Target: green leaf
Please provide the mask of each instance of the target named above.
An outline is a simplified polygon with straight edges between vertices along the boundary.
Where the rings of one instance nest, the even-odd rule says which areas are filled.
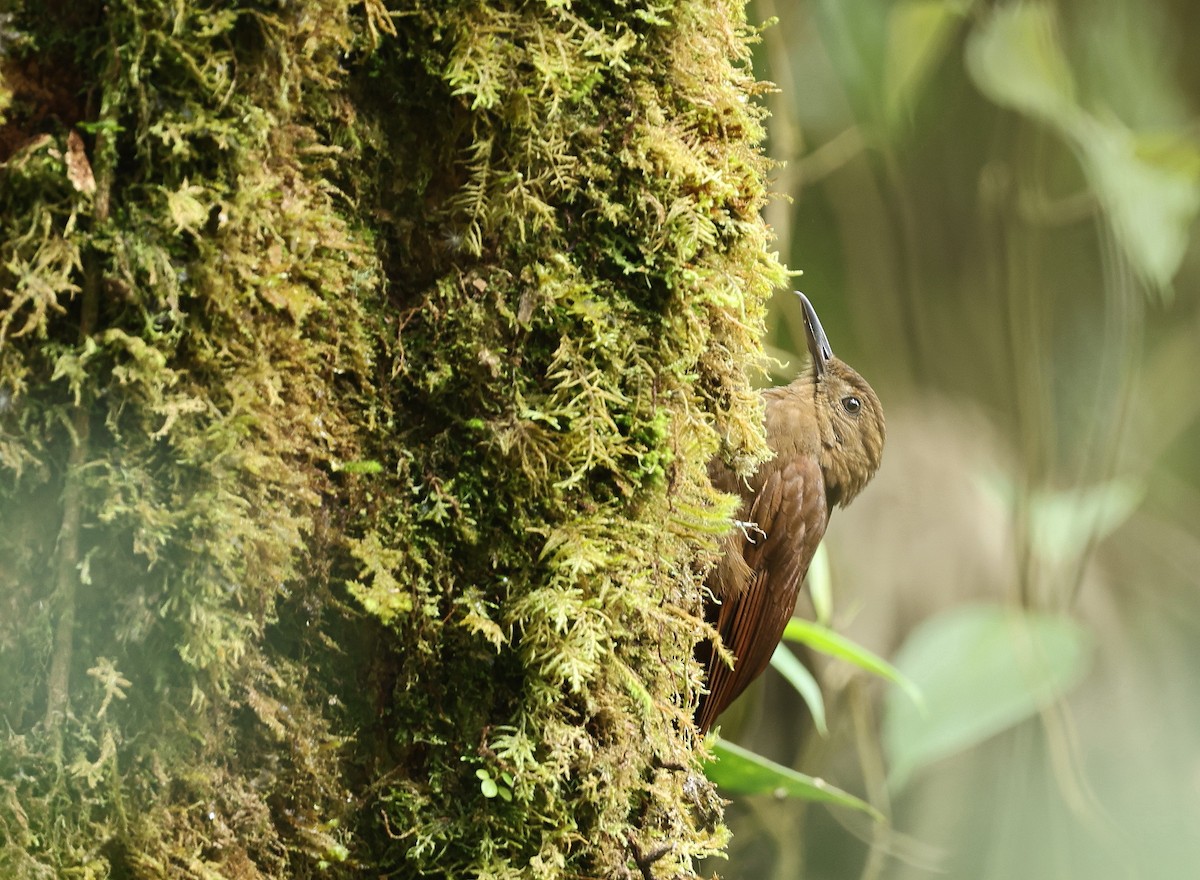
[[[892,0],[818,0],[814,5],[823,48],[827,53],[839,80],[857,116],[873,120],[880,116],[884,105],[881,91],[886,42],[886,14]]]
[[[968,70],[975,83],[986,96],[999,105],[1035,116],[1054,125],[1080,113],[1076,100],[1074,80],[1067,59],[1059,44],[1054,10],[1044,3],[1010,3],[999,7],[973,32],[968,42],[966,57]]]
[[[1030,537],[1034,551],[1043,559],[1060,562],[1072,562],[1081,557],[1089,543],[1106,536],[1126,521],[1139,505],[1145,494],[1144,486],[1132,481],[1118,479],[1073,491],[1053,492],[1037,492],[1032,496],[1030,510]]]
[[[886,697],[883,737],[891,768],[890,785],[898,791],[918,768],[974,745],[1034,715],[1042,707],[1066,693],[1083,677],[1088,664],[1090,643],[1087,632],[1071,618],[1012,609],[996,605],[972,605],[953,609],[930,619],[913,631],[898,653],[895,665],[919,687],[925,701],[923,710],[893,692]]]
[[[884,79],[885,110],[889,124],[904,121],[917,102],[920,92],[934,68],[946,55],[955,26],[962,20],[972,4],[969,0],[900,0],[888,11]]]
[[[1030,493],[1028,503],[1028,540],[1033,551],[1040,560],[1054,564],[1076,564],[1093,541],[1101,540],[1125,522],[1139,506],[1145,495],[1145,487],[1140,481],[1118,478],[1093,485],[1058,491],[1038,489]],[[1017,487],[1010,476],[994,472],[981,478],[980,485],[1002,505],[1010,508],[1019,503]]]
[[[335,470],[353,474],[375,474],[383,471],[383,466],[380,462],[373,460],[358,460],[341,463],[339,466],[335,466]]]
[[[789,650],[782,643],[776,647],[771,659],[770,664],[784,676],[805,701],[815,725],[822,736],[828,736],[825,708],[821,691],[817,682],[806,666]]]
[[[1159,291],[1166,291],[1190,245],[1192,226],[1200,209],[1200,176],[1196,169],[1200,156],[1195,143],[1178,139],[1172,148],[1163,151],[1160,138],[1138,135],[1114,120],[1085,117],[1074,122],[1072,132],[1086,172],[1109,220],[1117,240],[1142,278]]]
[[[479,770],[475,773],[481,779],[480,786],[481,792],[485,797],[490,799],[496,797],[500,790],[497,784],[486,771]]]
[[[824,544],[819,544],[813,557],[806,576],[805,583],[810,595],[817,621],[828,626],[832,618],[832,578],[828,552]]]
[[[792,797],[810,801],[835,804],[864,812],[879,821],[885,821],[883,815],[868,803],[818,778],[812,777],[771,761],[744,748],[718,737],[712,749],[717,759],[706,764],[704,769],[707,777],[727,793],[744,794],[766,794],[778,797]]]
[[[1045,3],[1014,3],[998,8],[970,37],[967,54],[968,70],[979,89],[997,104],[1033,116],[1059,132],[1072,145],[1119,244],[1143,280],[1165,294],[1191,242],[1191,227],[1200,211],[1200,153],[1193,139],[1137,134],[1115,119],[1094,117],[1078,104],[1069,63],[1058,42],[1053,10]]]
[[[898,685],[903,689],[913,704],[919,707],[922,701],[921,690],[894,666],[870,651],[823,625],[799,618],[792,618],[785,627],[783,639],[804,644],[830,656],[839,658]]]
[[[101,132],[111,136],[124,132],[126,129],[114,120],[110,119],[92,121],[79,121],[75,122],[75,127],[88,134],[95,135]]]

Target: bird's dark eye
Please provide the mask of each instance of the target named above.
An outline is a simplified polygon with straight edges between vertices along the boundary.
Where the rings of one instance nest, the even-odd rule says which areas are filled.
[[[854,396],[843,397],[841,402],[845,410],[852,415],[859,413],[861,407],[861,403],[860,399]]]

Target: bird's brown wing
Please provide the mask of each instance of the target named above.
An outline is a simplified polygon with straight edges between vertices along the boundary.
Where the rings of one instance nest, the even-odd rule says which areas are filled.
[[[737,659],[732,669],[710,650],[707,665],[708,694],[703,697],[697,712],[697,724],[702,733],[707,731],[722,711],[766,668],[794,608],[796,597],[813,555],[828,523],[828,509],[823,475],[815,459],[804,455],[784,462],[774,461],[746,517],[766,535],[750,530],[741,550],[751,574],[743,591],[726,597],[715,609],[715,624],[724,644]]]

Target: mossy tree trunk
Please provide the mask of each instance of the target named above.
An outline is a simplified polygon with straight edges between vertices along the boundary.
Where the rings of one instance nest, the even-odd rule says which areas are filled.
[[[690,716],[699,676],[692,658],[703,574],[730,509],[707,486],[705,463],[717,450],[748,466],[764,451],[744,367],[756,359],[763,301],[781,275],[760,219],[765,172],[740,2],[207,2],[17,2],[0,19],[0,732],[0,872],[6,877],[150,878],[686,876],[724,841]]]

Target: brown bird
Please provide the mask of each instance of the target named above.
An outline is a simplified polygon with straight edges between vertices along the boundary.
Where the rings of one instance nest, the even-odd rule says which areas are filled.
[[[775,455],[745,481],[717,459],[710,464],[710,478],[717,489],[742,496],[738,526],[726,537],[725,554],[705,583],[711,593],[705,612],[736,661],[731,669],[705,642],[699,650],[701,664],[706,667],[708,692],[702,696],[695,715],[700,732],[705,734],[725,708],[766,668],[793,611],[797,594],[835,505],[846,506],[864,488],[880,464],[886,430],[878,395],[853,368],[834,356],[814,308],[804,294],[797,292],[803,305],[807,343],[813,364],[788,385],[764,391],[766,438]]]

